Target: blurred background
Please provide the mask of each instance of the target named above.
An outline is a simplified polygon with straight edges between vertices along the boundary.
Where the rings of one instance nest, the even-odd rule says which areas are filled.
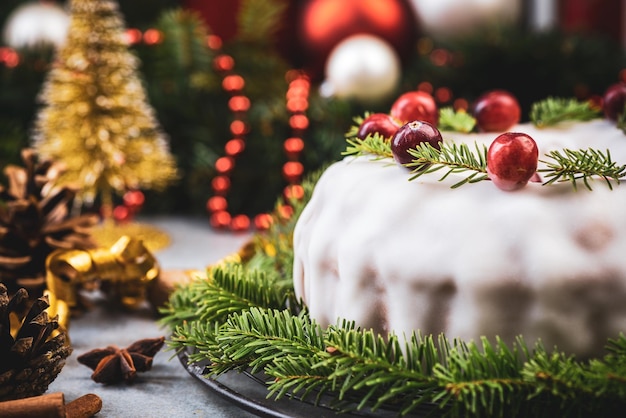
[[[129,49],[139,60],[138,73],[178,168],[178,176],[164,191],[143,190],[142,212],[208,216],[223,208],[223,200],[210,198],[228,195],[228,211],[252,217],[272,209],[278,196],[294,191],[302,177],[337,159],[345,147],[344,134],[363,112],[388,112],[391,103],[403,92],[420,89],[432,94],[440,107],[468,108],[477,96],[489,89],[505,89],[517,96],[525,116],[533,102],[552,96],[598,99],[609,85],[626,80],[626,0],[129,0],[117,0]],[[33,145],[33,125],[42,105],[40,94],[59,48],[63,48],[71,18],[70,1],[3,0],[0,5],[0,166],[20,163],[20,149]],[[230,121],[245,116],[245,150],[234,151],[226,146],[237,135]],[[243,85],[231,77],[234,87],[227,85],[225,72],[241,77]],[[116,193],[115,204],[123,204],[124,193]],[[306,89],[299,91],[296,80],[304,80]],[[233,103],[233,90],[244,100]],[[87,152],[73,147],[66,153]],[[232,63],[217,60],[228,55]],[[296,101],[286,102],[300,91]]]

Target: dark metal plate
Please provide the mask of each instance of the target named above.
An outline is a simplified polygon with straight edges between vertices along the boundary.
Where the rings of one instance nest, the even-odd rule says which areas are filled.
[[[267,398],[268,390],[262,379],[249,373],[229,372],[216,378],[205,376],[207,363],[188,364],[188,353],[184,351],[177,354],[181,363],[191,375],[220,396],[232,402],[241,408],[258,416],[272,418],[327,418],[350,417],[389,418],[398,416],[397,412],[384,410],[351,412],[338,415],[336,411],[329,406],[330,402],[323,399],[316,405],[309,401],[290,398],[283,398],[276,400]],[[427,411],[422,411],[422,414],[413,414],[408,416],[415,417],[425,416]],[[434,412],[430,407],[429,412]]]

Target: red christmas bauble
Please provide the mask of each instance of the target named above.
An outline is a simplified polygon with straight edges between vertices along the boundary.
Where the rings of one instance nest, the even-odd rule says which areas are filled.
[[[222,40],[227,41],[235,37],[238,29],[237,24],[239,10],[240,4],[240,0],[183,0],[183,7],[198,12],[209,28],[211,33],[220,36]]]
[[[405,0],[310,0],[303,5],[298,27],[304,67],[308,70],[312,77],[318,79],[323,76],[323,72],[326,61],[333,48],[342,40],[352,35],[359,34],[369,34],[377,36],[388,42],[398,53],[402,60],[407,58],[413,48],[417,33],[415,25],[416,21],[413,10]]]
[[[626,31],[624,16],[626,16],[626,5],[623,1],[609,0],[568,0],[559,2],[560,23],[561,29],[567,32],[607,35],[615,40],[624,43],[624,34]]]

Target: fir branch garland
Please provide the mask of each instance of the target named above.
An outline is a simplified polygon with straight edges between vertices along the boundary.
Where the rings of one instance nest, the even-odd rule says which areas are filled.
[[[404,347],[394,334],[384,338],[367,330],[355,329],[353,324],[346,322],[322,329],[304,313],[294,315],[286,310],[252,308],[247,311],[231,315],[225,323],[213,330],[207,326],[178,327],[176,341],[199,347],[211,361],[210,374],[220,374],[228,371],[249,369],[251,373],[264,372],[268,377],[268,396],[279,398],[287,395],[301,399],[313,398],[316,403],[324,394],[336,400],[333,407],[340,412],[383,409],[395,411],[402,416],[415,412],[419,407],[438,411],[444,416],[500,417],[523,416],[531,411],[534,416],[549,416],[559,410],[561,416],[572,416],[566,411],[613,411],[626,405],[623,384],[614,384],[614,374],[623,382],[624,351],[585,363],[557,352],[549,353],[538,343],[531,352],[520,337],[512,350],[498,339],[495,345],[483,338],[481,348],[472,342],[450,341],[440,336],[436,345],[430,337],[413,336]],[[622,335],[613,343],[623,347],[626,343],[626,338]],[[597,375],[601,390],[593,388],[593,375]],[[610,371],[608,375],[597,374],[596,370]],[[616,357],[621,367],[614,370]],[[195,361],[207,359],[196,354]]]
[[[275,276],[266,274],[263,270],[256,270],[246,271],[241,264],[227,264],[213,267],[208,273],[208,277],[203,280],[195,280],[188,286],[182,288],[173,293],[167,305],[159,311],[166,316],[161,319],[162,324],[175,327],[194,320],[210,323],[220,323],[226,320],[230,314],[248,310],[254,307],[282,308],[289,306],[295,311],[300,309],[293,292],[292,283],[277,281]]]
[[[567,99],[550,97],[542,101],[534,103],[531,108],[530,115],[530,120],[538,127],[547,127],[561,122],[570,120],[585,121],[592,120],[600,116],[600,110],[593,107],[589,101],[581,102],[575,99]]]
[[[216,338],[219,328],[219,324],[211,322],[204,322],[195,320],[193,321],[185,322],[173,328],[173,332],[167,343],[168,349],[177,351],[177,352],[188,349],[189,354],[188,358],[190,363],[198,363],[213,357],[218,350]]]
[[[209,358],[212,362],[210,369],[212,373],[219,374],[242,367],[250,368],[252,373],[256,373],[265,369],[268,365],[280,362],[282,358],[317,358],[323,351],[324,345],[321,328],[305,314],[293,315],[287,310],[282,311],[271,309],[252,308],[247,311],[231,315],[216,338],[220,355]]]

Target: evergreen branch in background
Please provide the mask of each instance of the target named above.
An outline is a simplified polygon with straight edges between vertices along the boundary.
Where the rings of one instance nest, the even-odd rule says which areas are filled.
[[[564,149],[563,152],[556,150],[551,151],[545,155],[553,161],[539,160],[546,164],[547,168],[536,170],[541,173],[547,173],[545,176],[548,180],[544,182],[544,186],[550,184],[557,182],[570,181],[576,190],[578,181],[582,181],[586,188],[592,190],[589,180],[594,176],[598,176],[604,179],[610,189],[614,188],[612,183],[619,184],[621,179],[626,175],[626,165],[618,166],[611,158],[609,150],[604,153],[590,148],[585,150],[574,150]]]
[[[468,133],[473,131],[476,125],[476,119],[464,110],[461,109],[457,111],[450,107],[445,107],[439,110],[439,120],[438,129],[441,131],[451,131],[455,132]]]
[[[600,117],[600,109],[592,106],[590,101],[581,102],[575,99],[567,99],[550,97],[546,99],[535,103],[531,106],[530,119],[534,125],[540,128],[554,125],[560,122],[567,121],[587,121]]]
[[[270,41],[280,27],[289,3],[285,0],[267,0],[263,1],[253,0],[243,0],[240,6],[240,10],[238,16],[238,39],[245,42],[249,42]]]
[[[287,202],[293,210],[291,216],[286,218],[281,215],[283,203],[278,201],[272,214],[272,221],[269,229],[262,234],[257,234],[253,237],[254,255],[245,265],[249,270],[257,269],[275,274],[275,283],[290,291],[290,295],[293,295],[292,289],[293,285],[292,280],[293,252],[292,248],[293,232],[296,223],[312,194],[316,183],[326,168],[324,165],[323,167],[306,175],[301,184],[303,195],[301,199],[291,199]],[[296,300],[289,300],[290,304],[295,307],[300,306]]]
[[[209,30],[198,13],[188,10],[176,9],[162,13],[157,23],[157,27],[163,34],[163,41],[154,48],[154,56],[155,75],[162,80],[168,80],[167,86],[168,90],[167,100],[172,101],[171,93],[180,94],[213,90],[219,88],[218,79],[212,71],[212,63],[214,54],[208,47],[206,41]]]
[[[447,171],[440,179],[440,181],[444,180],[451,174],[455,173],[472,172],[462,180],[452,185],[451,188],[456,188],[468,183],[473,183],[488,179],[486,168],[487,149],[483,144],[482,148],[475,142],[475,153],[471,150],[467,144],[458,144],[441,142],[441,149],[437,149],[427,143],[423,143],[414,149],[408,151],[415,159],[406,166],[414,169],[413,175],[409,180],[413,180],[423,175],[435,172],[445,168]]]

